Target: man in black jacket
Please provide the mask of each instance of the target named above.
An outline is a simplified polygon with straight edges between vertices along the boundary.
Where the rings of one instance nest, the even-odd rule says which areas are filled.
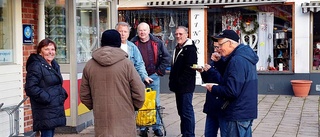
[[[188,36],[188,29],[183,26],[178,26],[176,30],[175,35],[178,44],[175,49],[173,54],[171,70],[169,78],[169,87],[171,91],[175,92],[177,110],[181,121],[180,126],[181,134],[185,137],[195,137],[195,120],[193,107],[192,102],[193,95],[195,87],[195,82],[196,70],[192,69],[193,64],[197,64],[197,49],[194,43],[191,39],[187,38]]]

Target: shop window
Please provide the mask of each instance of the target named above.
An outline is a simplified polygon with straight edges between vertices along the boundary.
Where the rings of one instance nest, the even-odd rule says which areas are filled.
[[[107,1],[100,0],[99,4],[97,5],[95,1],[89,2],[83,2],[79,1],[75,4],[77,4],[76,14],[77,22],[77,62],[80,63],[87,62],[92,57],[91,55],[92,51],[100,47],[100,45],[98,45],[100,39],[101,33],[103,33],[105,30],[110,28],[110,2],[105,2]],[[99,11],[97,11],[96,7],[99,6]],[[98,24],[100,29],[98,31]]]
[[[12,21],[13,15],[12,17],[11,6],[11,0],[4,0],[0,1],[0,65],[11,64],[14,62],[13,54],[13,41],[12,43],[13,37],[13,33],[12,35],[13,29],[10,27],[7,26],[12,26],[13,22]]]
[[[240,38],[240,42],[251,47],[256,52],[259,57],[259,61],[257,64],[257,70],[260,71],[274,72],[275,71],[292,71],[292,61],[291,55],[292,43],[291,45],[292,37],[292,31],[291,27],[292,23],[292,5],[267,5],[265,6],[252,6],[248,7],[228,8],[210,8],[208,11],[208,40],[213,35],[220,33],[223,29],[231,29],[238,33]],[[210,55],[214,50],[211,42],[208,42],[208,54],[207,61],[210,62]]]
[[[186,9],[155,9],[151,10],[119,10],[119,21],[121,21],[128,22],[131,26],[132,28],[130,33],[129,40],[135,36],[136,36],[137,31],[137,27],[140,22],[145,22],[149,24],[151,30],[150,33],[154,35],[163,40],[164,43],[168,50],[171,55],[173,54],[173,51],[176,45],[176,41],[174,36],[175,30],[177,26],[184,26],[188,27],[188,10]]]
[[[313,55],[312,70],[315,71],[319,71],[320,69],[320,21],[319,23],[320,17],[320,12],[316,12],[312,14],[314,16],[312,17],[313,23],[313,34],[312,32],[313,36]]]
[[[57,0],[46,0],[45,5],[45,32],[46,36],[55,42],[57,46],[55,59],[60,63],[62,64],[69,63],[70,58],[69,53],[69,52],[66,41],[66,10],[65,5],[66,7],[65,1]]]

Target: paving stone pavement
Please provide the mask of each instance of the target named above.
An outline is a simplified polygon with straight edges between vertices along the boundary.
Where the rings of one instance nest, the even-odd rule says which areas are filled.
[[[260,93],[258,101],[258,118],[254,120],[252,128],[253,132],[253,137],[319,137],[319,95],[310,95],[307,97],[295,97],[291,95],[261,95]],[[180,120],[176,108],[175,98],[174,94],[170,93],[171,94],[161,94],[161,105],[165,107],[162,115],[167,134],[166,133],[167,137],[181,137],[180,130]],[[203,137],[204,132],[205,120],[206,115],[202,112],[203,106],[205,99],[205,93],[195,93],[194,96],[193,102],[196,120],[196,127],[195,131],[196,137]],[[55,135],[55,137],[94,137],[94,130],[93,126],[87,128],[78,134],[63,134]],[[149,135],[154,136],[152,132],[150,132]]]

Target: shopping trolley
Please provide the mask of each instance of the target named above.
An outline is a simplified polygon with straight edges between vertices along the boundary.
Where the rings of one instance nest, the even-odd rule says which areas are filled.
[[[142,108],[137,111],[136,116],[136,124],[138,129],[142,128],[146,128],[146,130],[150,127],[155,126],[159,126],[162,131],[164,136],[166,136],[166,131],[162,117],[164,107],[160,106],[157,106],[156,101],[156,91],[155,91],[150,88],[146,88],[145,91],[145,101]],[[160,120],[157,124],[157,115],[159,116]],[[144,135],[140,135],[144,137],[145,137],[149,136],[146,134]]]
[[[3,111],[4,111],[8,114],[9,118],[9,126],[10,128],[9,137],[33,137],[35,136],[35,132],[32,132],[28,134],[20,134],[19,129],[19,108],[25,108],[20,106],[29,98],[27,97],[26,97],[16,105],[8,107],[2,108],[1,108],[4,104],[5,103],[1,103],[0,106],[0,112]]]

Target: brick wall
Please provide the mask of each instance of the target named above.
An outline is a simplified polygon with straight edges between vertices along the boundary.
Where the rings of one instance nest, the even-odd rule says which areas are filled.
[[[25,65],[26,67],[26,62],[28,58],[31,53],[36,53],[36,44],[38,43],[37,36],[37,26],[38,18],[37,14],[38,10],[38,0],[22,0],[22,23],[25,24],[30,24],[34,25],[34,35],[35,33],[34,40],[34,44],[32,45],[23,45],[23,83],[25,83],[26,72]],[[32,131],[32,115],[31,110],[30,108],[26,108],[24,112],[24,132],[27,132]],[[25,105],[30,105],[30,101],[28,99],[25,103]]]

